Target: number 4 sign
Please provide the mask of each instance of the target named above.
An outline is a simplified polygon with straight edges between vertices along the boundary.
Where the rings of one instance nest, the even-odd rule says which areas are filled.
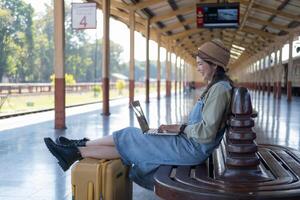
[[[96,29],[96,3],[72,3],[72,28],[75,29]]]

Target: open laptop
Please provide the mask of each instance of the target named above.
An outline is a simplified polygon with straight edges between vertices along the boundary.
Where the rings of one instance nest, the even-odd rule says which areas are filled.
[[[131,105],[134,111],[140,126],[142,131],[144,134],[161,135],[177,135],[180,133],[170,132],[159,132],[158,129],[151,129],[149,128],[147,120],[140,105],[140,103],[139,101],[135,101],[131,103]]]

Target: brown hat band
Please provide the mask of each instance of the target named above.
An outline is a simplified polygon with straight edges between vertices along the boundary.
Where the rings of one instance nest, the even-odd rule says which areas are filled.
[[[198,50],[198,55],[202,60],[211,62],[215,64],[224,68],[225,66],[226,68],[227,63],[225,63],[221,61],[214,57],[212,57],[205,53],[200,50]]]

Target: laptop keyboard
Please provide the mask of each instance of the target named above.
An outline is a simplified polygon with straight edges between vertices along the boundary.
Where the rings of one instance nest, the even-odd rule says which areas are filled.
[[[147,134],[157,134],[158,132],[158,130],[156,129],[149,129],[147,132]]]

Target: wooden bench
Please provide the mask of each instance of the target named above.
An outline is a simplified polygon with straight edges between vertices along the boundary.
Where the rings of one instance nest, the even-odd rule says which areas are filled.
[[[207,199],[219,200],[230,199],[261,199],[300,200],[300,152],[290,148],[274,145],[257,145],[254,140],[256,138],[256,134],[252,129],[254,122],[253,118],[258,114],[253,113],[250,95],[246,88],[239,88],[235,90],[232,100],[232,115],[228,122],[228,128],[220,145],[212,154],[205,164],[194,166],[160,166],[155,175],[155,192],[160,198],[170,200],[177,200],[182,199],[186,200]]]

